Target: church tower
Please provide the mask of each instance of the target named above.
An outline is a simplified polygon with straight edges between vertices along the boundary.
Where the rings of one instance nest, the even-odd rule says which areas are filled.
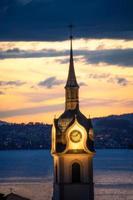
[[[52,142],[51,153],[53,157],[54,163],[54,175],[53,196],[53,200],[94,200],[93,172],[93,157],[95,153],[94,147],[93,134],[93,129],[91,119],[86,118],[79,110],[79,86],[77,82],[75,74],[73,57],[72,40],[73,38],[71,34],[70,39],[70,60],[68,76],[67,81],[65,87],[65,109],[64,113],[60,115],[59,119],[54,119],[52,130]]]

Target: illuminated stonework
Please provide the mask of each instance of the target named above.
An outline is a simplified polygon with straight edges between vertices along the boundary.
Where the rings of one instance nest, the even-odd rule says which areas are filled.
[[[94,146],[94,142],[93,129],[91,119],[86,118],[79,110],[79,87],[76,79],[74,67],[72,45],[72,35],[70,38],[71,45],[70,54],[70,60],[69,71],[67,80],[65,88],[65,110],[63,114],[58,118],[54,120],[52,130],[52,139],[51,152],[53,157],[54,163],[54,181],[53,196],[53,200],[94,200],[93,175],[93,157],[95,153]]]

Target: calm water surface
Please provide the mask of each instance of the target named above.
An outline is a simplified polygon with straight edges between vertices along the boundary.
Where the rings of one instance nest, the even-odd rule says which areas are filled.
[[[39,190],[38,192],[46,197],[47,200],[51,198],[51,196],[45,193],[52,193],[52,176],[53,178],[52,171],[52,158],[49,151],[43,150],[22,150],[20,151],[0,151],[0,192],[5,191],[11,187],[12,187],[17,191],[23,193],[33,199],[35,197],[34,193],[33,188],[36,188],[36,191]],[[95,193],[95,200],[133,200],[133,150],[97,150],[96,156],[94,158],[94,171]],[[39,198],[38,195],[38,200],[42,200],[41,194]]]

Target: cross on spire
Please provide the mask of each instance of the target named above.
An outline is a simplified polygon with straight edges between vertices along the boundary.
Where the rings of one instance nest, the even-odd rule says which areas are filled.
[[[69,27],[70,33],[70,39],[74,38],[73,37],[73,31],[74,25],[71,24],[67,27]]]

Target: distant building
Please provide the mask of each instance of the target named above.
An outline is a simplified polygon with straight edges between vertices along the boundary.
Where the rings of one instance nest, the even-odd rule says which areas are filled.
[[[79,107],[79,86],[77,82],[75,74],[73,57],[72,42],[72,36],[70,36],[70,41],[71,45],[70,52],[70,60],[69,71],[67,81],[65,88],[65,110],[63,114],[58,118],[54,120],[52,131],[52,144],[51,151],[54,161],[54,181],[53,196],[53,200],[94,200],[93,174],[93,157],[95,153],[94,147],[93,134],[93,129],[91,119],[86,117],[80,112]]]

